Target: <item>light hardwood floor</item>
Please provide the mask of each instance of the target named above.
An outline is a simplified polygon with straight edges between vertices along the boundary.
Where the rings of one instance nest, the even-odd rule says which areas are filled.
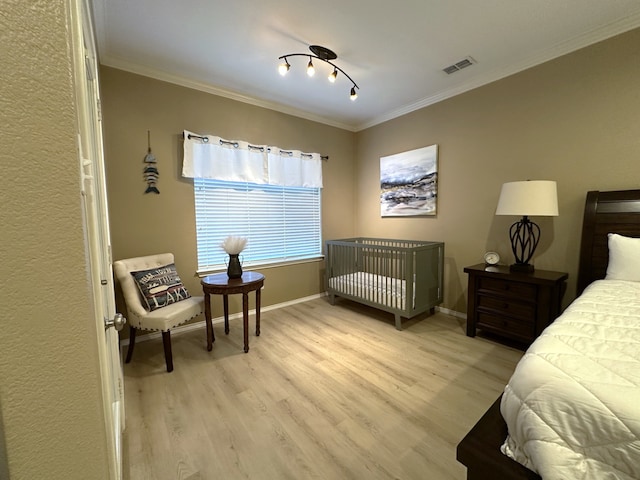
[[[214,325],[216,340],[212,351],[207,353],[205,327],[173,336],[174,372],[166,374],[161,339],[137,343],[132,362],[125,366],[126,428],[123,442],[125,480],[268,479],[337,479],[465,479],[467,470],[455,460],[456,445],[499,395],[523,352],[478,337],[471,339],[464,335],[464,321],[441,313],[403,321],[404,331],[395,330],[392,315],[341,299],[332,307],[326,297],[262,313],[261,337],[254,337],[254,316],[250,318],[250,353],[242,353],[242,320],[232,320],[230,334],[226,337],[221,324]]]

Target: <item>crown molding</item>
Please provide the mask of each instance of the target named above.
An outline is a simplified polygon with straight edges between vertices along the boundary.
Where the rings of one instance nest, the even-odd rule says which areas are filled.
[[[157,70],[150,67],[135,64],[114,56],[105,56],[100,59],[100,64],[106,66],[118,69],[185,87],[271,110],[331,126],[345,130],[355,132],[355,126],[353,125],[337,122],[329,118],[317,115],[301,110],[289,107],[275,102],[270,102],[209,84],[184,77]]]
[[[464,84],[443,91],[382,115],[374,117],[370,121],[357,125],[355,131],[360,131],[385,122],[482,86],[512,75],[573,52],[631,30],[640,26],[640,12],[597,28],[556,45],[550,48],[539,52],[508,68],[495,70]]]
[[[640,26],[640,11],[619,20],[599,27],[549,48],[538,52],[507,68],[496,69],[462,84],[377,116],[358,124],[349,124],[335,121],[334,119],[314,114],[278,103],[264,100],[213,85],[157,70],[153,68],[133,63],[121,58],[107,55],[100,55],[100,64],[107,66],[215,95],[323,124],[348,131],[358,132],[461,94],[520,72],[631,30]],[[96,25],[96,36],[99,38],[104,35],[103,25]],[[98,10],[104,7],[100,0],[93,3]]]

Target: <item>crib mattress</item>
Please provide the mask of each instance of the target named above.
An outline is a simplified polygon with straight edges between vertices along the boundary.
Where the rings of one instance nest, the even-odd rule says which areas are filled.
[[[348,274],[342,275],[329,278],[329,287],[336,292],[357,297],[389,307],[405,310],[406,298],[406,280],[384,276],[376,274],[364,272],[355,272]]]

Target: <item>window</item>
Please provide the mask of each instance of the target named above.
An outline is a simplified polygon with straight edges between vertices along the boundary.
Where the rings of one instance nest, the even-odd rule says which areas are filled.
[[[202,136],[185,130],[183,134],[184,143],[183,176],[194,179],[194,186],[198,260],[198,273],[224,269],[228,256],[221,246],[227,236],[247,237],[248,243],[241,256],[245,266],[280,263],[321,257],[321,213],[322,157],[317,153],[304,153],[298,150],[286,150],[273,146],[251,144],[245,141],[227,140],[212,135]]]
[[[224,268],[227,255],[220,246],[224,239],[229,235],[246,237],[249,241],[241,256],[244,265],[265,264],[320,257],[322,252],[321,239],[321,189],[226,181],[201,178],[194,178],[198,260],[198,272],[204,272]]]

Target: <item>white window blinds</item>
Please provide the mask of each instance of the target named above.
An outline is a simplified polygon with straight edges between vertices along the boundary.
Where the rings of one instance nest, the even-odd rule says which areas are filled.
[[[222,268],[228,256],[220,246],[226,236],[241,236],[249,240],[240,257],[245,265],[281,262],[320,257],[321,253],[321,191],[317,188],[292,187],[242,182],[229,182],[207,179],[195,178],[194,183],[199,273]]]

